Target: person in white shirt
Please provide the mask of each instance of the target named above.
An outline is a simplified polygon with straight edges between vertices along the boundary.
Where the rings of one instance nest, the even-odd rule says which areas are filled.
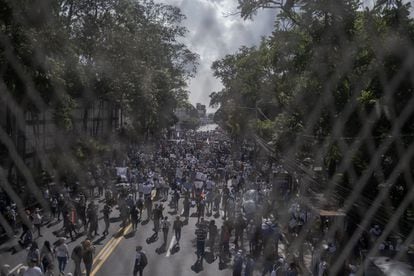
[[[43,276],[44,274],[42,272],[41,268],[37,266],[36,265],[37,260],[35,259],[29,263],[29,265],[28,269],[24,272],[23,276]]]
[[[33,215],[32,216],[34,228],[38,230],[38,236],[41,237],[42,237],[40,227],[41,229],[42,219],[42,215],[41,217],[39,208],[36,208],[36,209]]]
[[[55,248],[56,256],[58,260],[59,271],[63,274],[69,257],[69,253],[67,244],[65,242],[65,238],[60,238],[59,241],[58,245]]]

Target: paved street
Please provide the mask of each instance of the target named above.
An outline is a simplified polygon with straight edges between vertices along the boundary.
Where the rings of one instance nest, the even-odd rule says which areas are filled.
[[[196,217],[189,217],[189,223],[183,227],[179,250],[175,252],[174,247],[176,240],[171,230],[168,236],[168,248],[162,249],[162,233],[159,233],[159,238],[154,242],[149,243],[145,240],[153,235],[153,225],[152,221],[145,223],[140,222],[137,232],[132,231],[130,224],[124,229],[121,227],[119,222],[112,222],[109,230],[110,234],[105,237],[101,235],[97,237],[93,240],[96,250],[92,275],[132,275],[135,257],[135,249],[137,245],[142,245],[148,257],[149,263],[145,270],[146,275],[167,275],[166,272],[170,275],[194,275],[196,272],[199,275],[229,275],[231,272],[231,263],[227,269],[219,269],[218,260],[217,256],[213,259],[205,260],[202,269],[193,267],[197,261],[195,243]],[[25,264],[28,250],[20,247],[17,242],[17,238],[0,246],[0,254],[2,262],[9,264],[12,271],[17,272],[20,267]],[[46,239],[52,242],[57,241],[57,236],[53,233],[61,229],[62,222],[55,221],[45,225],[42,229],[42,237],[36,239],[40,247]],[[86,236],[80,236],[73,242],[68,239],[69,252],[83,240]],[[173,210],[165,203],[167,214],[172,220],[176,215],[170,215]],[[73,271],[73,262],[69,260],[66,271]],[[114,211],[112,217],[111,221],[116,221],[118,216],[119,211]],[[222,218],[215,219],[219,228],[222,223]],[[103,229],[103,221],[100,219],[99,229]],[[182,204],[180,204],[180,214],[182,210]],[[144,211],[144,218],[147,213]],[[195,212],[195,207],[191,209]],[[210,253],[210,248],[206,250]]]
[[[11,270],[17,271],[21,266],[25,266],[28,252],[27,248],[22,248],[18,243],[19,233],[16,238],[8,241],[0,246],[0,257],[2,261],[1,263],[10,265]],[[54,244],[58,239],[57,234],[62,233],[62,221],[53,220],[52,222],[45,224],[42,228],[42,237],[37,238],[37,232],[34,236],[40,248],[42,246],[45,240],[47,240]],[[96,237],[93,242],[96,248],[96,254],[98,254],[112,238],[116,234],[120,228],[120,224],[118,218],[118,211],[114,210],[112,218],[113,224],[112,222],[109,231],[109,235],[105,236],[101,235]],[[79,235],[77,239],[74,241],[67,239],[68,248],[71,253],[73,248],[86,238],[84,235]],[[102,234],[102,229],[105,227],[101,216],[99,223],[99,234]],[[66,271],[73,271],[73,262],[69,261],[67,265]],[[97,200],[101,209],[103,199]],[[57,274],[59,272],[55,270]]]

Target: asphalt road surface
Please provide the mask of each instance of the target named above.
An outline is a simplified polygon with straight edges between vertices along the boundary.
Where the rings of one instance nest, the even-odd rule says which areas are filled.
[[[153,221],[140,223],[136,232],[132,231],[131,225],[122,228],[118,219],[119,213],[117,209],[113,208],[109,233],[106,237],[100,235],[95,237],[92,241],[96,249],[93,268],[91,276],[132,275],[135,256],[135,249],[137,245],[141,245],[148,258],[148,264],[144,271],[145,275],[161,276],[174,275],[231,275],[231,261],[227,268],[220,270],[218,257],[208,253],[210,249],[206,246],[207,257],[203,262],[203,267],[195,265],[197,259],[196,255],[195,234],[197,217],[190,217],[188,223],[183,228],[179,248],[175,247],[177,243],[171,226],[166,245],[163,249],[163,235],[161,231],[157,240],[148,243],[146,239],[153,235]],[[8,241],[0,246],[0,265],[9,264],[12,271],[17,272],[19,268],[26,265],[27,249],[21,248],[18,242],[19,233],[16,238]],[[55,220],[42,226],[42,237],[37,237],[37,233],[33,234],[41,249],[45,240],[49,240],[53,245],[58,239],[58,232],[62,227],[62,221]],[[86,239],[86,235],[79,235],[75,241],[67,240],[70,254],[74,247]],[[167,202],[163,202],[165,209],[163,214],[169,217],[171,225],[176,216],[169,207]],[[66,273],[73,272],[74,267],[71,259],[65,268]],[[104,223],[101,217],[99,223],[99,234],[103,233]],[[222,219],[217,217],[216,223],[220,230]],[[99,210],[102,210],[103,200],[96,199],[99,204]],[[182,210],[182,200],[180,200],[179,214]],[[206,221],[215,218],[205,216]],[[143,218],[146,218],[146,212],[144,208]],[[55,275],[59,275],[57,269],[55,269]],[[191,208],[191,212],[195,212],[195,208]],[[55,261],[55,268],[57,268],[57,261]]]

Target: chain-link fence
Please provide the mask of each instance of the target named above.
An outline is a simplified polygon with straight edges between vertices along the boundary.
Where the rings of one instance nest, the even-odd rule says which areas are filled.
[[[241,16],[247,18],[260,8],[280,8],[274,32],[257,47],[245,48],[214,63],[212,69],[224,86],[223,90],[212,94],[212,104],[219,107],[214,119],[231,139],[232,162],[236,162],[250,144],[253,155],[242,161],[260,169],[260,178],[272,192],[266,196],[271,209],[266,218],[277,222],[282,232],[279,254],[302,267],[302,274],[322,275],[322,270],[332,276],[351,271],[360,275],[386,263],[412,265],[414,256],[413,156],[414,152],[414,24],[411,7],[405,1],[378,1],[364,7],[360,1],[239,1]],[[9,1],[0,1],[0,150],[1,234],[4,239],[13,238],[18,224],[31,224],[25,210],[39,208],[46,214],[51,212],[50,198],[67,190],[85,193],[114,176],[109,173],[113,166],[126,166],[127,153],[134,146],[145,144],[158,145],[174,132],[169,128],[177,121],[172,111],[182,108],[186,97],[185,80],[193,74],[197,57],[176,39],[186,33],[179,25],[183,17],[176,8],[147,1]],[[238,168],[232,174],[242,174]],[[380,257],[388,258],[382,264]],[[148,152],[156,152],[156,146]]]

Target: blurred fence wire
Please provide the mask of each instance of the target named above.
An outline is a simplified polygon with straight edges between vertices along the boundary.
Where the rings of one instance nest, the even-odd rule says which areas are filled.
[[[332,217],[346,214],[346,223],[334,219],[328,230],[320,232],[320,241],[337,244],[339,249],[332,258],[324,253],[323,243],[312,244],[315,221],[304,225],[295,238],[289,241],[287,250],[296,254],[322,254],[329,263],[329,275],[337,275],[347,262],[353,262],[356,248],[364,250],[365,258],[377,256],[383,243],[404,249],[391,256],[397,260],[411,261],[414,252],[414,194],[413,172],[414,166],[414,22],[410,3],[403,1],[375,1],[373,6],[362,6],[367,1],[239,1],[241,17],[248,18],[262,8],[280,8],[273,34],[263,40],[258,47],[244,48],[213,63],[213,74],[223,82],[223,89],[211,94],[211,105],[218,107],[214,118],[238,147],[247,141],[255,145],[255,162],[261,165],[267,163],[281,165],[294,176],[298,186],[293,202],[298,201],[303,208],[336,213]],[[43,197],[46,184],[54,183],[54,189],[62,190],[67,183],[80,182],[80,188],[92,180],[91,172],[111,158],[122,160],[129,143],[161,138],[163,130],[174,124],[173,111],[186,100],[185,81],[195,73],[196,55],[176,40],[186,32],[179,24],[183,18],[178,9],[148,1],[95,1],[15,1],[0,0],[0,194],[1,205],[0,222],[2,233],[13,237],[13,230],[5,216],[6,207],[13,201],[22,219],[26,208],[37,205],[48,211],[50,207]],[[370,236],[375,224],[383,230],[364,248],[360,237]],[[279,221],[280,225],[288,225],[291,218],[287,212]],[[272,170],[265,170],[264,178],[272,182]]]

